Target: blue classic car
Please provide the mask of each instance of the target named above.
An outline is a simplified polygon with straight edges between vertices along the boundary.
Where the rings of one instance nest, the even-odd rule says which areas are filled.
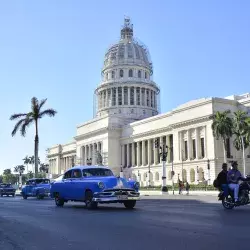
[[[23,199],[27,199],[27,197],[37,197],[37,199],[42,199],[45,197],[51,196],[50,195],[50,180],[45,178],[34,178],[28,180],[25,186],[22,187],[21,196],[22,194]]]
[[[80,201],[85,202],[87,208],[97,208],[98,203],[123,203],[126,208],[131,209],[136,205],[136,201],[140,199],[139,187],[139,183],[134,181],[127,182],[126,179],[114,176],[114,175],[110,169],[106,167],[94,166],[78,166],[70,169],[65,173],[62,179],[51,184],[51,188],[50,193],[52,198],[54,198],[57,206],[63,206],[65,202],[72,201]]]

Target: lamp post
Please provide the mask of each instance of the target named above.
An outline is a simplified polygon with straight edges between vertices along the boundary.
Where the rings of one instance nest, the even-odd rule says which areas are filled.
[[[197,181],[199,185],[199,169],[197,165]]]
[[[162,162],[162,192],[168,192],[168,189],[166,183],[166,161],[168,153],[168,146],[163,145],[159,145],[159,142],[157,138],[155,141],[155,148],[159,148],[160,149],[160,153],[159,154],[161,158]]]
[[[150,180],[151,168],[150,170],[150,165],[149,163],[148,176],[149,174],[148,179],[148,187],[150,188],[151,187]]]
[[[182,154],[181,153],[182,166],[182,180],[184,183],[183,174],[183,160],[184,150],[181,150]]]
[[[120,170],[120,178],[123,178],[124,176],[123,171],[123,167],[121,165]]]
[[[172,172],[171,170],[172,183],[173,195],[174,193],[174,174],[175,176],[173,161],[173,146],[169,147],[170,149],[171,156],[172,162]]]
[[[210,161],[208,158],[207,162],[208,176],[208,185],[210,185]]]
[[[139,184],[141,182],[140,173],[138,169],[138,180]]]

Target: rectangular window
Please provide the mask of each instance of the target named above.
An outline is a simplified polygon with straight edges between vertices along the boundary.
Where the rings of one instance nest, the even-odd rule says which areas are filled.
[[[149,106],[149,90],[146,90],[146,94],[147,102],[146,106],[150,107]]]
[[[150,93],[151,107],[153,107],[153,91],[151,89]]]
[[[112,97],[112,106],[115,106],[116,104],[116,88],[113,88],[113,91],[112,94],[113,92]]]
[[[186,140],[184,143],[185,160],[189,159],[188,158],[188,145]]]
[[[122,105],[122,88],[120,87],[118,87],[118,105]]]
[[[128,88],[126,87],[124,87],[124,105],[128,105]]]
[[[142,97],[141,104],[143,106],[145,106],[145,89],[143,88],[141,89],[142,93]]]
[[[201,155],[203,159],[205,156],[205,147],[204,138],[202,138],[200,139],[201,143]]]
[[[136,89],[136,97],[137,103],[135,104],[140,105],[140,89],[138,86]]]
[[[193,155],[193,159],[197,158],[196,157],[196,141],[194,138],[192,141]]]
[[[131,87],[130,90],[130,105],[134,105],[134,87]]]

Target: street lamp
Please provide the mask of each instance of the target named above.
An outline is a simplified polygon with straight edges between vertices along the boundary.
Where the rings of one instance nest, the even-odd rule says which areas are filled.
[[[148,174],[149,172],[148,181],[148,187],[150,188],[151,187],[150,180],[151,169],[150,168],[150,163],[149,165]]]
[[[160,150],[159,154],[162,160],[162,192],[168,192],[168,189],[166,183],[166,161],[168,153],[168,146],[163,145],[159,145],[159,142],[157,138],[155,141],[155,148],[159,148]]]
[[[184,183],[183,174],[183,160],[184,150],[181,150],[182,154],[181,153],[182,166],[182,180]]]

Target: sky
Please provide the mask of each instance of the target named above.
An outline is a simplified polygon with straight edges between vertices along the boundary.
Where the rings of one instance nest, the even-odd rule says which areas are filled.
[[[34,126],[29,127],[26,137],[21,137],[19,133],[14,137],[10,136],[15,123],[8,118],[14,113],[30,111],[30,100],[34,95],[39,99],[48,98],[45,108],[54,108],[59,112],[54,118],[46,117],[39,122],[39,134],[40,138],[39,153],[41,160],[45,162],[45,150],[50,146],[71,141],[76,134],[76,126],[93,118],[93,96],[94,90],[100,82],[104,55],[108,48],[119,40],[121,27],[125,16],[129,16],[134,26],[134,35],[148,47],[154,67],[154,81],[161,87],[161,113],[167,112],[179,105],[194,99],[206,97],[222,97],[250,92],[250,14],[250,1],[216,0],[161,0],[156,1],[150,0],[139,1],[133,0],[120,1],[116,0],[95,0],[89,1],[77,0],[71,1],[59,0],[27,1],[14,0],[0,2],[0,109],[1,116],[0,129],[0,174],[3,169],[12,168],[23,163],[22,158],[33,155],[34,149]]]

